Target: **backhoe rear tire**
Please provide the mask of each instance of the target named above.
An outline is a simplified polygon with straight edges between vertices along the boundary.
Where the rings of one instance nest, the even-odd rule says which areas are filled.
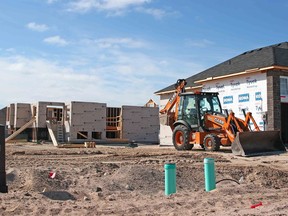
[[[194,145],[193,144],[189,144],[190,140],[190,134],[191,132],[189,128],[188,128],[184,125],[177,125],[173,131],[173,142],[175,149],[180,150],[190,150],[192,149]]]
[[[206,151],[218,151],[220,148],[220,143],[221,145],[220,139],[217,135],[213,134],[209,134],[205,136],[203,143],[204,147]]]

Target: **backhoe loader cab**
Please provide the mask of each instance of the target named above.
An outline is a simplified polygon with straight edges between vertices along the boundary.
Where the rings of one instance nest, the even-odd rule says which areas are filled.
[[[217,115],[222,115],[222,110],[220,102],[218,97],[218,93],[198,92],[200,93],[182,93],[178,96],[180,96],[180,102],[178,108],[178,116],[177,120],[174,124],[174,126],[181,124],[188,126],[192,129],[196,131],[205,131],[205,123],[204,119],[206,113],[209,113]]]
[[[220,149],[220,145],[230,145],[231,143],[224,133],[222,126],[226,120],[226,116],[222,112],[221,104],[218,97],[218,93],[204,92],[199,92],[193,93],[183,93],[179,94],[180,99],[178,106],[178,115],[173,125],[173,144],[177,150],[189,150],[193,148],[194,144],[200,144],[205,150],[210,151],[215,151]]]

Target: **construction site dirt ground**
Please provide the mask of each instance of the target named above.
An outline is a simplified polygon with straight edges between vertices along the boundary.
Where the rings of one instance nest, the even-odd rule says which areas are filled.
[[[57,148],[50,144],[15,143],[6,145],[6,167],[8,194],[0,193],[0,215],[276,215],[288,215],[288,153],[283,154],[245,158],[234,156],[228,147],[218,152],[208,153],[199,148],[188,151],[177,151],[172,147],[160,147],[156,145],[140,145],[135,148],[120,146],[96,146],[96,148]],[[177,192],[166,197],[164,193],[164,164],[170,162],[176,162],[176,170]],[[216,178],[216,190],[205,192],[204,179],[204,166],[203,162],[206,157],[215,158]],[[251,208],[254,204],[257,208]],[[263,205],[257,206],[260,202]]]

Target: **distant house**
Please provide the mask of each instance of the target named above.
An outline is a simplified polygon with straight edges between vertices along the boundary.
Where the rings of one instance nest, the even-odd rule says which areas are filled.
[[[158,107],[158,106],[154,100],[153,99],[149,99],[149,101],[143,106],[148,107]]]
[[[233,110],[236,116],[243,117],[242,109],[251,111],[261,130],[281,130],[282,138],[284,142],[288,143],[288,42],[281,43],[248,51],[194,75],[186,79],[187,81],[186,91],[192,91],[196,90],[214,92],[219,92],[219,96],[223,109]],[[160,109],[163,108],[174,91],[174,84],[169,86],[154,93],[160,96]],[[168,130],[161,126],[160,133],[160,144],[161,142],[161,136],[164,144],[168,142],[172,143],[171,130]]]

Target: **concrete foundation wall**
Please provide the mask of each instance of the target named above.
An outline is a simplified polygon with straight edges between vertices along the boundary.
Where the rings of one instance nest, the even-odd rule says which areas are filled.
[[[134,140],[137,142],[144,142],[159,143],[159,109],[156,107],[147,107],[127,106],[122,106],[122,138],[125,139]]]
[[[79,141],[83,140],[78,135],[78,139],[77,137],[77,133],[80,132],[87,132],[87,139],[90,140],[92,139],[92,133],[95,132],[101,133],[101,139],[105,139],[106,127],[106,105],[105,103],[83,102],[71,102],[70,106],[70,129],[69,142]]]

